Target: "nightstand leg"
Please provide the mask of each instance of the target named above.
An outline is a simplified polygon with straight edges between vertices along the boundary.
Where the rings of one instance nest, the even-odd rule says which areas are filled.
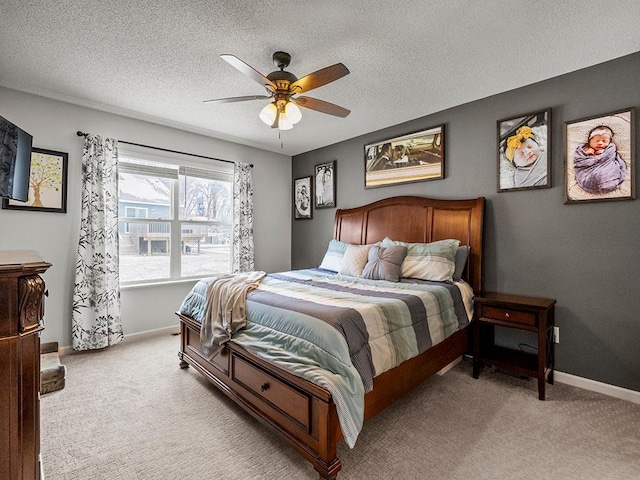
[[[473,341],[473,379],[479,379],[480,362],[480,358],[479,337],[480,333],[479,322],[477,319],[473,323],[472,327]]]
[[[541,400],[545,400],[545,379],[543,375],[541,378],[538,378],[538,387],[539,399]]]

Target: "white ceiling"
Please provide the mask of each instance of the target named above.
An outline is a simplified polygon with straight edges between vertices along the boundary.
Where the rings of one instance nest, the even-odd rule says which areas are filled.
[[[324,0],[272,0],[254,1],[232,0],[111,0],[107,1],[73,0],[3,0],[0,5],[0,82],[2,86],[233,141],[288,155],[298,154],[465,103],[629,54],[640,50],[640,2],[636,0],[481,0]],[[351,114],[345,119],[303,109],[303,120],[292,129],[281,133],[263,124],[257,117],[266,100],[224,104],[203,104],[203,99],[264,94],[266,90],[221,59],[219,54],[232,53],[265,75],[276,69],[270,57],[279,49],[293,56],[288,71],[301,76],[341,61],[352,73],[307,95],[351,109]]]

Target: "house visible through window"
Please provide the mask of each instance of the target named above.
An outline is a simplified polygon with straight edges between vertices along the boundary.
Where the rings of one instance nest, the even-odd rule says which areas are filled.
[[[125,285],[203,277],[231,271],[232,186],[232,171],[224,164],[208,169],[172,164],[121,154],[119,160],[119,242],[120,282]]]

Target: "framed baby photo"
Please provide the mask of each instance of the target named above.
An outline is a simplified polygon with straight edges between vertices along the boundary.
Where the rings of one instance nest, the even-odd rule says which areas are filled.
[[[564,151],[565,173],[564,204],[602,201],[635,200],[635,108],[629,108],[624,110],[566,122],[564,128]]]
[[[498,184],[497,191],[502,192],[546,188],[551,188],[551,109],[547,109],[497,121],[497,170]]]
[[[294,203],[293,207],[294,211],[294,219],[312,219],[312,200],[313,196],[312,187],[312,179],[311,175],[306,177],[298,178],[294,180],[294,189],[293,193]]]
[[[336,208],[336,160],[329,162],[315,165],[315,208]]]

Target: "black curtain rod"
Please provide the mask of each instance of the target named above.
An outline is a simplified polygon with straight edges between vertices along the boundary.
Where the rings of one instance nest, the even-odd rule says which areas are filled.
[[[118,143],[123,143],[129,145],[147,148],[153,149],[165,152],[186,155],[205,159],[209,159],[218,161],[228,163],[236,164],[236,162],[228,160],[220,159],[214,157],[206,156],[184,152],[173,150],[152,146],[130,142],[126,141],[118,140]],[[77,130],[77,136],[81,136],[85,137],[89,134]],[[250,167],[253,168],[254,164],[249,164]]]

